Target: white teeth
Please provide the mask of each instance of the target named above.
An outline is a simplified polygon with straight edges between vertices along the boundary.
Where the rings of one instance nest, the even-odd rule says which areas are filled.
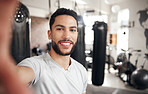
[[[60,44],[66,45],[70,45],[70,43],[62,43]]]

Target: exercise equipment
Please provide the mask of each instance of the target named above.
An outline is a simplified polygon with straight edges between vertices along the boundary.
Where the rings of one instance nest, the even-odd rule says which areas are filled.
[[[71,57],[78,61],[79,62],[85,67],[87,66],[86,63],[85,57],[86,59],[85,52],[85,39],[84,41],[85,37],[85,27],[84,22],[82,16],[78,16],[78,37],[77,41],[76,46],[72,54],[71,53]]]
[[[11,52],[11,54],[15,61],[18,63],[22,60],[28,57],[30,57],[30,17],[29,12],[27,8],[24,4],[20,3],[18,8],[17,9],[14,20],[12,34]]]
[[[122,64],[123,63],[127,62],[127,60],[126,51],[122,49],[121,50],[125,52],[119,53],[119,55],[117,57],[117,61],[116,62],[113,66],[114,69],[117,70],[115,69],[120,69],[120,67]]]
[[[121,54],[120,55],[121,58],[118,57],[117,59],[118,63],[120,60],[121,64],[119,65],[117,65],[118,73],[119,78],[123,81],[129,83],[127,84],[131,85],[131,75],[133,72],[134,71],[135,71],[137,67],[135,66],[137,66],[138,58],[138,56],[135,62],[135,65],[132,64],[130,60],[131,57],[133,52],[137,52],[137,53],[142,51],[140,50],[135,50],[131,49],[133,50],[130,49],[126,50],[122,49],[120,50],[124,51],[124,55],[123,53]],[[126,59],[126,54],[128,54],[127,58]]]
[[[115,61],[112,55],[111,54],[111,49],[110,45],[107,45],[106,48],[106,53],[107,51],[106,56],[106,62],[108,65],[108,69],[107,67],[109,74],[110,72],[110,66],[113,65],[114,66]]]
[[[132,73],[131,78],[131,83],[135,88],[140,89],[144,89],[148,88],[148,70],[144,69],[144,65],[148,58],[148,54],[145,54],[145,58],[141,67],[142,68],[137,69]]]
[[[93,59],[92,74],[92,83],[95,85],[102,85],[104,81],[104,73],[105,65],[106,49],[106,42],[107,28],[107,24],[103,22],[99,22],[97,20],[93,26],[94,33],[94,37],[93,52]]]

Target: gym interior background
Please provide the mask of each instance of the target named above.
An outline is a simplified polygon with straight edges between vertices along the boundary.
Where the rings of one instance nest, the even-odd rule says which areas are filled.
[[[114,64],[120,64],[117,59],[120,53],[125,53],[128,58],[128,53],[132,53],[130,60],[134,66],[137,59],[138,60],[137,64],[137,68],[140,68],[142,64],[145,70],[148,70],[148,61],[144,65],[142,60],[147,60],[145,53],[148,53],[148,34],[147,36],[148,28],[148,0],[20,0],[25,7],[22,6],[22,10],[26,8],[27,12],[30,17],[26,18],[26,23],[27,23],[26,27],[29,32],[28,36],[29,44],[30,54],[26,57],[43,54],[50,50],[50,41],[48,40],[47,33],[49,26],[48,20],[49,20],[51,14],[58,8],[64,7],[72,9],[76,11],[80,17],[80,31],[83,31],[79,37],[82,41],[77,44],[85,46],[81,49],[82,58],[84,59],[82,64],[85,66],[88,71],[88,86],[87,90],[88,94],[127,94],[148,94],[148,89],[138,89],[128,84],[124,79],[128,77],[121,77],[126,74],[119,76],[119,72],[118,68],[114,68]],[[94,35],[95,30],[93,26],[99,22],[103,22],[104,32],[106,32],[106,38],[101,41],[105,41],[104,47],[105,53],[104,55],[105,57],[103,73],[106,73],[103,75],[104,80],[102,84],[98,86],[93,84],[92,79],[91,81],[92,73],[95,64],[93,64],[94,49],[95,33]],[[17,22],[21,19],[19,16],[16,21]],[[17,23],[15,27],[21,27]],[[110,62],[108,62],[107,58],[110,58],[111,56]],[[24,15],[22,11],[22,13],[16,15]],[[14,32],[16,28],[13,29]],[[147,76],[146,80],[148,78],[148,74]],[[19,53],[13,54],[15,55]],[[94,74],[97,75],[97,73]],[[11,49],[14,50],[16,49]],[[147,81],[148,84],[148,79]]]

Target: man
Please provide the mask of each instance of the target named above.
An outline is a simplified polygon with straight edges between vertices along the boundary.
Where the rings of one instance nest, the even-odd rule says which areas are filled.
[[[70,57],[70,55],[72,52],[77,41],[78,32],[77,31],[77,25],[78,23],[77,18],[77,14],[73,11],[68,9],[62,8],[56,11],[51,17],[50,22],[50,29],[48,32],[48,38],[52,40],[51,48],[50,52],[44,55],[25,59],[20,63],[18,65],[18,69],[19,73],[22,78],[23,82],[32,84],[34,88],[36,93],[34,94],[81,94],[86,92],[87,80],[87,73],[84,67],[79,63]]]
[[[44,55],[28,58],[24,60],[20,63],[18,65],[17,70],[19,77],[24,84],[28,85],[28,84],[32,85],[34,90],[35,94],[84,94],[86,93],[87,81],[87,73],[85,68],[79,63],[70,57],[70,55],[72,52],[74,48],[77,41],[78,32],[77,31],[78,22],[77,19],[77,14],[73,11],[68,9],[62,8],[56,11],[51,17],[50,22],[50,29],[48,32],[48,38],[52,40],[51,48],[50,52]]]

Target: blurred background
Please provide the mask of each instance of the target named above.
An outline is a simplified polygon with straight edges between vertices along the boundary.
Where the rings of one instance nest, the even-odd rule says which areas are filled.
[[[78,41],[76,49],[79,49],[79,53],[77,50],[72,54],[72,57],[79,61],[86,68],[88,72],[88,88],[87,90],[88,94],[126,94],[148,94],[148,65],[147,61],[148,57],[148,0],[20,0],[21,4],[17,9],[18,11],[16,12],[13,29],[12,51],[12,55],[18,64],[22,59],[29,57],[43,54],[50,51],[50,47],[51,41],[48,40],[47,32],[49,29],[49,20],[51,15],[56,9],[64,7],[75,10],[79,16],[79,34]],[[103,83],[99,84],[100,85],[95,84],[96,80],[93,81],[92,77],[93,73],[93,67],[95,71],[100,69],[95,63],[94,56],[96,56],[96,52],[103,53],[101,57],[104,57],[104,62],[101,63],[103,68],[102,75]],[[101,33],[100,37],[104,35],[104,39],[99,39],[106,44],[98,43],[100,44],[94,44],[95,40],[96,41],[94,32],[97,31],[104,32],[106,33]],[[98,48],[94,48],[94,45],[103,45],[103,47],[105,52],[99,52]],[[137,84],[134,79],[138,79],[138,83],[144,83],[142,84]],[[136,69],[141,69],[142,73]],[[101,75],[96,73],[94,71],[95,75]],[[98,29],[101,28],[102,25],[104,29]],[[138,74],[134,74],[135,70]],[[140,74],[141,78],[138,78]]]

